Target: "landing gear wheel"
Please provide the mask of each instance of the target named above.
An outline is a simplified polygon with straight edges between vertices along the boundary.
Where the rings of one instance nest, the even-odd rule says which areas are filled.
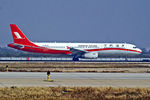
[[[73,61],[79,61],[79,58],[75,58],[74,56]]]

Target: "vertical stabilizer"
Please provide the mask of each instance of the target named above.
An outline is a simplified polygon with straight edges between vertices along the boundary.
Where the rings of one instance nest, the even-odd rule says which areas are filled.
[[[32,46],[37,46],[29,40],[18,27],[16,24],[10,24],[11,29],[13,38],[15,44],[27,45]]]

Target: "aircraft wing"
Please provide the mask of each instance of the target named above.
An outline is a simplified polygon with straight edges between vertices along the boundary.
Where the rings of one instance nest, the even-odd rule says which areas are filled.
[[[77,49],[70,47],[70,51],[73,53],[70,55],[76,56],[80,56],[86,53],[87,53],[87,51],[79,49]]]

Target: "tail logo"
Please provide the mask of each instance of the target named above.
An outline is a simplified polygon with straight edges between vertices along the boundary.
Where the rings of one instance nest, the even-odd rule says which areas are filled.
[[[18,32],[14,32],[14,33],[18,39],[21,39],[22,38]]]

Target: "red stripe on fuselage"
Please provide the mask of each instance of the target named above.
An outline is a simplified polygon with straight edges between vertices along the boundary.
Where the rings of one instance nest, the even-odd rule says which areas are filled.
[[[16,44],[11,43],[13,44],[8,44],[8,46],[16,49],[30,52],[39,53],[53,54],[70,54],[73,52],[66,50],[59,50],[51,49],[43,47],[37,46],[39,47],[31,46],[25,46],[24,44],[24,48],[20,48],[16,46],[14,45]]]
[[[117,50],[126,51],[130,51],[140,53],[142,52],[140,51],[130,49],[118,48],[103,48],[101,49],[95,49],[85,50],[87,51],[94,52],[95,51],[99,51],[112,50]]]
[[[41,53],[54,54],[68,54],[73,53],[67,50],[59,50],[51,49],[43,47],[36,47],[38,48],[34,47],[26,47],[24,48],[23,49],[23,50],[31,52]]]

